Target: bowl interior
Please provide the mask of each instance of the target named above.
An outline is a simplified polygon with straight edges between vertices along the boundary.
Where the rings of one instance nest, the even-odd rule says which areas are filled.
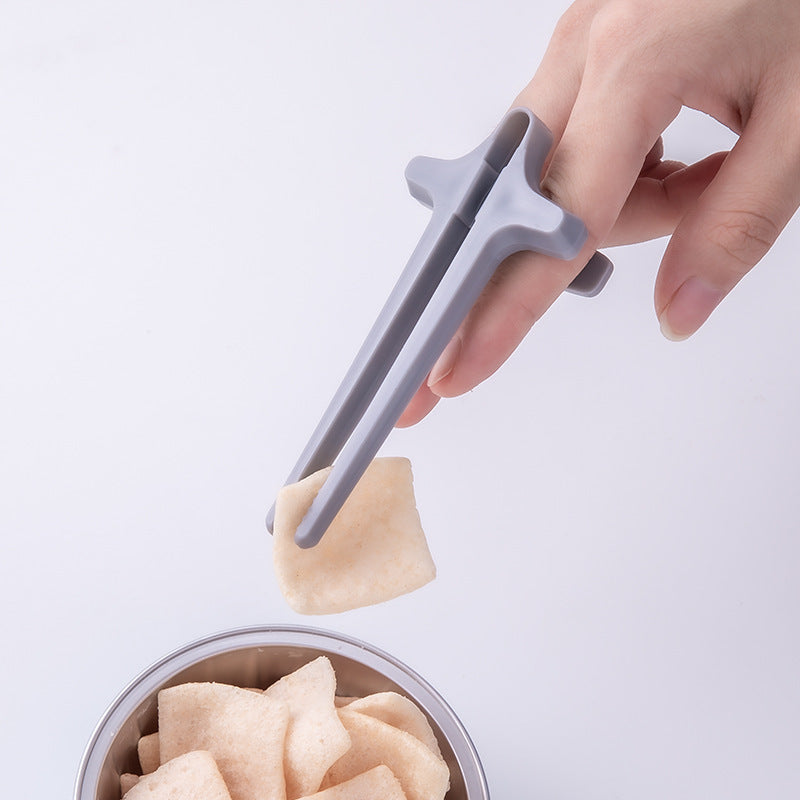
[[[185,682],[212,681],[247,687],[265,688],[280,678],[321,655],[330,658],[337,677],[337,694],[343,696],[359,696],[382,691],[395,691],[412,699],[426,713],[450,770],[451,784],[446,800],[475,800],[487,797],[484,786],[467,786],[479,782],[469,773],[476,768],[469,762],[465,771],[465,749],[471,749],[471,744],[450,710],[431,689],[406,668],[392,660],[384,663],[380,654],[351,647],[343,647],[334,641],[330,647],[324,645],[279,643],[236,646],[221,652],[180,659],[169,670],[170,660],[146,673],[123,693],[99,727],[87,753],[76,791],[76,800],[120,800],[120,775],[127,772],[138,773],[140,769],[136,748],[139,738],[157,730],[157,697],[160,689]],[[463,734],[464,742],[457,741],[459,732]]]

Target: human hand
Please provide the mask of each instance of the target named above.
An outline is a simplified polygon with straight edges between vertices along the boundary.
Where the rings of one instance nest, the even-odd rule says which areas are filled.
[[[543,191],[584,221],[590,234],[580,255],[570,263],[522,252],[504,261],[397,424],[412,425],[429,412],[440,398],[464,394],[493,373],[510,355],[529,330],[578,273],[598,247],[631,243],[671,234],[655,283],[655,308],[664,336],[677,341],[693,334],[745,274],[765,255],[800,203],[800,6],[798,0],[577,0],[560,19],[538,71],[513,104],[530,107],[552,131],[555,143],[542,183]],[[730,153],[718,153],[689,166],[664,159],[661,134],[684,106],[707,112],[740,136]]]

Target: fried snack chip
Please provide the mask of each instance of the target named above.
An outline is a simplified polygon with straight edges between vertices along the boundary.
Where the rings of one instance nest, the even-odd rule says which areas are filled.
[[[120,776],[120,790],[122,797],[140,780],[140,776],[132,773],[122,773]]]
[[[160,755],[159,736],[158,732],[140,737],[138,742],[137,749],[139,760],[143,775],[153,772],[158,768],[161,763]]]
[[[323,782],[323,788],[328,788],[344,782],[380,764],[386,764],[399,781],[408,800],[442,800],[449,787],[449,770],[443,759],[435,754],[415,736],[375,718],[345,707],[338,710],[340,718],[351,737],[352,745],[349,751],[332,766]]]
[[[281,679],[266,689],[264,694],[285,704],[289,710],[289,718],[284,755],[284,766],[287,800],[293,800],[317,791],[329,767],[350,748],[350,738],[339,718],[334,705],[336,677],[328,657],[321,656]]]
[[[373,800],[407,800],[399,782],[390,769],[384,765],[379,765],[344,782],[305,798],[302,800]]]
[[[330,468],[317,472],[297,483],[284,487],[278,494],[274,527],[273,558],[278,584],[288,603],[297,613],[308,614],[336,613],[385,601],[419,588],[434,579],[436,571],[416,509],[410,461],[404,458],[380,458],[373,461],[319,543],[312,548],[302,549],[294,543],[294,533],[328,475]]]
[[[124,800],[232,800],[213,757],[208,752],[195,751],[180,756],[162,765],[154,772],[141,778],[124,796]]]
[[[337,708],[343,707],[347,705],[353,701],[360,698],[355,696],[338,696],[338,695],[334,697],[334,703]]]
[[[388,691],[373,694],[354,700],[347,705],[348,709],[362,713],[380,720],[414,736],[424,744],[436,755],[441,757],[441,752],[435,735],[426,716],[414,702],[396,692]]]
[[[265,695],[220,683],[188,683],[161,690],[158,696],[160,750],[162,763],[194,750],[208,750],[215,759],[233,800],[286,800],[283,770],[283,753],[289,714],[285,704]]]

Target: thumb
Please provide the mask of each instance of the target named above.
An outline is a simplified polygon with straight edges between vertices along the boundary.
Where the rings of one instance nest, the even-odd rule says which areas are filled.
[[[763,109],[759,114],[754,113],[741,137],[706,190],[678,225],[663,258],[655,286],[655,304],[662,331],[669,340],[682,340],[693,334],[745,274],[765,255],[800,204],[800,140],[787,115]]]

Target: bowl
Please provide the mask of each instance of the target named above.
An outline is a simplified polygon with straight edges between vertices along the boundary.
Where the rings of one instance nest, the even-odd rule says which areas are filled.
[[[362,695],[383,691],[395,691],[413,700],[428,717],[450,771],[450,787],[446,800],[489,800],[485,776],[475,748],[462,724],[444,699],[417,673],[390,655],[362,641],[337,633],[312,628],[291,626],[259,626],[224,631],[193,642],[171,653],[144,671],[122,691],[106,712],[94,732],[83,756],[75,786],[74,800],[120,800],[120,774],[139,771],[137,744],[139,737],[157,729],[157,696],[161,689],[184,682],[211,681],[263,688],[322,654],[329,658],[337,675],[337,693],[344,696]]]

